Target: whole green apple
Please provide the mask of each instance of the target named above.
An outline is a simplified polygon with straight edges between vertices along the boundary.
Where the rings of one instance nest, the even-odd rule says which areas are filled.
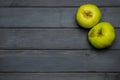
[[[98,24],[91,29],[88,34],[88,39],[89,41],[93,46],[94,47],[98,49],[102,49],[108,47],[112,45],[115,39],[116,34],[115,33],[114,27],[109,23],[107,22],[102,22]]]
[[[85,5],[81,5],[78,9],[76,15],[76,20],[80,26],[87,29],[92,27],[98,23],[100,21],[101,17],[101,13],[99,9],[96,5],[92,4],[83,4]]]

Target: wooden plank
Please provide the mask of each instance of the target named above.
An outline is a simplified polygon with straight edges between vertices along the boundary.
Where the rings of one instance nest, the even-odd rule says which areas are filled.
[[[115,79],[117,76],[115,75],[118,75],[119,78],[120,76],[118,73],[116,73],[109,75],[106,77],[106,74],[102,73],[0,73],[0,80],[119,80],[120,78]],[[114,77],[116,77],[114,78],[109,78],[109,76]]]
[[[77,9],[78,8],[0,8],[0,27],[80,27],[77,24],[75,20],[75,16]],[[116,27],[120,27],[119,23],[120,19],[119,16],[120,18],[120,7],[116,7],[110,8],[106,7],[108,8],[101,8],[101,10],[103,14],[101,22],[102,21],[106,21],[110,22]]]
[[[0,0],[0,7],[3,6],[11,6],[13,2],[13,0]]]
[[[70,1],[66,0],[58,0],[60,1],[54,0],[7,0],[3,1],[5,0],[0,0],[0,4],[2,2],[3,3],[5,3],[0,5],[5,6],[78,6],[82,4],[88,3],[92,3],[100,6],[120,6],[119,3],[120,5],[120,1],[119,0],[113,1],[115,0],[83,0],[85,1],[81,0],[68,0]],[[8,2],[12,2],[12,4],[10,4],[4,5],[6,3],[10,3]]]
[[[120,73],[115,74],[111,73],[107,73],[106,76],[108,79],[105,80],[120,80]]]
[[[120,58],[120,50],[104,50],[100,51],[94,50],[0,50],[0,72],[30,72],[39,73],[37,72],[43,73],[41,72],[45,73],[52,72],[52,73],[67,72],[75,72],[73,73],[82,72],[103,72],[120,72],[120,66],[119,62]]]
[[[39,79],[44,80],[119,80],[120,78],[120,74],[118,73],[107,74],[101,73],[0,73],[0,80],[41,80]]]
[[[0,29],[0,49],[93,49],[88,42],[87,37],[87,31],[82,29]],[[112,47],[108,48],[111,49],[120,49],[120,45],[119,40],[120,42],[120,37],[118,36],[120,33],[120,29],[116,29],[116,39]]]

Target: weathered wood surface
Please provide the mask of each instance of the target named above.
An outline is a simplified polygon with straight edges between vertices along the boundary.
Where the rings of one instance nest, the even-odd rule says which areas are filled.
[[[120,32],[120,0],[0,0],[0,80],[120,80],[120,40],[119,36]],[[78,26],[75,20],[75,16],[77,9],[80,5],[86,3],[91,3],[95,4],[99,6],[102,13],[102,17],[101,21],[107,21],[112,23],[115,28],[116,32],[116,39],[114,44],[110,47],[106,49],[102,50],[97,50],[91,47],[87,39],[87,35],[88,31],[83,29]]]
[[[23,27],[71,27],[76,28],[74,27],[79,27],[76,22],[75,17],[75,13],[76,15],[77,8],[0,8],[0,27],[20,27],[18,28]],[[117,7],[111,7],[113,8],[106,7],[108,8],[100,8],[102,13],[102,17],[101,21],[106,21],[110,22],[116,27],[120,27],[119,23],[120,19],[119,16],[120,18],[120,9],[119,7],[115,8]]]
[[[100,6],[120,6],[120,0],[114,0],[116,1],[112,0],[83,0],[85,1],[81,0],[58,0],[60,1],[56,0],[0,0],[0,6],[10,6],[8,7],[12,6],[16,6],[14,7],[20,6],[24,6],[22,7],[29,6],[29,7],[33,6],[31,7],[36,6],[44,6],[42,7],[46,6],[44,7],[49,6],[63,6],[61,7],[66,6],[78,6],[82,4],[88,3],[92,3]]]
[[[79,29],[0,29],[0,49],[93,49],[90,45],[87,39],[87,33],[89,33],[85,30]],[[120,39],[119,35],[120,33],[120,29],[116,29],[116,39],[112,47],[108,48],[111,49],[120,49],[120,42],[119,44]]]
[[[13,2],[13,0],[0,0],[0,7],[3,6],[11,6],[11,5]]]
[[[112,74],[96,73],[0,73],[0,80],[120,80],[120,74],[116,73]]]
[[[120,50],[105,50],[101,51],[93,50],[0,50],[0,72],[39,72],[59,72],[57,73],[62,72],[98,72],[96,73],[103,72],[120,72]]]

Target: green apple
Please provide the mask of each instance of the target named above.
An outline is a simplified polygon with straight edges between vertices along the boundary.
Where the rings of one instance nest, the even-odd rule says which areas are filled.
[[[100,10],[96,5],[92,4],[84,4],[80,6],[77,11],[76,16],[76,20],[80,26],[87,29],[92,27],[97,24],[100,20],[101,18],[101,14]]]
[[[106,22],[102,22],[98,24],[93,27],[88,33],[88,39],[89,41],[93,46],[94,47],[98,49],[102,49],[108,47],[112,45],[115,39],[115,35],[116,36],[114,28],[110,23]]]

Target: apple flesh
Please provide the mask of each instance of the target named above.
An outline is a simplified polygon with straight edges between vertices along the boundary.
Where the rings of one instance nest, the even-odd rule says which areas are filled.
[[[91,29],[88,34],[88,39],[92,46],[98,49],[102,49],[108,47],[112,45],[115,39],[115,35],[116,37],[114,28],[110,23],[106,22],[102,22],[98,24]]]
[[[85,5],[81,5],[78,9],[76,15],[76,20],[80,26],[87,29],[92,27],[98,23],[100,21],[101,17],[101,13],[99,9],[96,5],[92,4],[83,4]]]

